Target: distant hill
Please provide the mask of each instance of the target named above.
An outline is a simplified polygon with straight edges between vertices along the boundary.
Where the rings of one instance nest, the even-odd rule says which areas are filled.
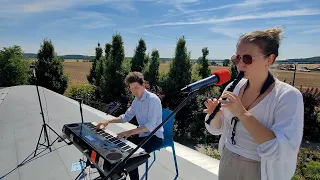
[[[61,57],[66,60],[71,59],[80,59],[89,60],[94,58],[94,56],[78,55],[58,55],[58,57]],[[23,54],[25,57],[36,58],[37,58],[37,54],[33,53],[25,53]]]
[[[37,57],[37,54],[31,53],[24,53],[22,54],[26,57],[35,58]]]
[[[320,56],[315,56],[317,57],[304,58],[294,59],[290,59],[279,61],[277,62],[280,63],[292,63],[307,64],[319,64],[320,62]]]
[[[301,58],[295,59],[279,60],[275,62],[277,63],[295,63],[316,64],[320,64],[320,56],[315,56],[317,57]],[[78,59],[89,60],[94,59],[95,56],[79,55],[75,54],[73,55],[59,55],[59,57],[61,57],[66,60],[71,59]],[[27,57],[36,58],[37,56],[37,54],[33,53],[24,53],[24,56]],[[210,62],[214,61],[214,62],[218,63],[222,63],[224,59],[209,59]],[[173,58],[160,58],[160,59],[162,62],[169,61]],[[197,61],[197,59],[191,59],[191,61]],[[133,57],[126,57],[126,59],[131,58]]]

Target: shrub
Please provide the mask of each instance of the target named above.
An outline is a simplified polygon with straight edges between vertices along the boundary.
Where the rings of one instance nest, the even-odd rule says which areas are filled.
[[[207,147],[205,148],[206,150],[205,154],[216,159],[221,160],[221,157],[218,150],[214,148]]]
[[[95,85],[87,84],[74,84],[70,86],[66,92],[66,96],[72,98],[81,98],[87,101],[91,101],[95,100],[95,91],[96,87]]]
[[[28,84],[28,80],[30,76],[29,72],[30,68],[29,67],[30,63],[27,59],[23,57],[23,54],[21,49],[20,46],[14,46],[12,47],[4,47],[3,50],[0,50],[0,87],[6,87],[25,84]]]
[[[305,178],[307,179],[314,180],[319,180],[320,178],[320,162],[311,161],[311,162],[306,165],[307,166],[302,169],[302,173],[303,172]]]
[[[316,87],[316,89],[312,88],[308,88],[307,90],[303,92],[301,87],[300,90],[303,96],[304,106],[304,140],[317,141],[319,141],[320,137],[320,130],[319,113],[319,109],[317,108],[320,104],[320,93]]]
[[[298,155],[297,170],[296,168],[295,176],[291,179],[298,180],[311,179],[315,179],[320,177],[320,151],[315,149],[301,148]]]

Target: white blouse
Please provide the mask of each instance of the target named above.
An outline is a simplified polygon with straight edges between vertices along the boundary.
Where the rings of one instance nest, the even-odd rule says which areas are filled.
[[[224,145],[231,151],[244,157],[255,160],[261,161],[261,180],[290,180],[294,174],[296,169],[297,158],[303,134],[304,108],[302,93],[297,89],[290,85],[275,79],[275,85],[271,92],[261,101],[251,109],[249,111],[257,120],[275,133],[276,138],[259,145],[254,140],[244,127],[240,121],[237,122],[235,139],[236,143],[234,146],[231,142],[231,136],[233,125],[231,125],[232,114],[228,109],[224,109],[221,117],[222,121],[221,129],[215,129],[211,126],[205,123],[206,128],[212,135],[221,135],[219,143],[219,152],[221,156]],[[247,83],[247,79],[242,79],[237,85],[232,93],[238,95],[241,87]],[[228,89],[231,84],[230,82],[224,91]],[[207,114],[205,120],[207,120],[209,116]]]

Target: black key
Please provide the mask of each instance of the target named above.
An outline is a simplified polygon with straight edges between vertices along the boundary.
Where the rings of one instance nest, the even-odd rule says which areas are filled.
[[[126,147],[121,148],[126,151],[127,149],[131,149],[130,148],[129,146],[124,146]]]
[[[126,144],[122,142],[118,144],[119,147],[123,147],[127,145]]]
[[[113,142],[117,141],[117,139],[113,137],[108,140],[111,140]]]

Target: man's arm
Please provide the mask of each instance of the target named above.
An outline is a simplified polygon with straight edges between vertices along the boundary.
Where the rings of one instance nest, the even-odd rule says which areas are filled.
[[[145,132],[146,132],[150,131],[145,127],[147,126],[141,126],[141,127],[134,129],[133,129],[119,133],[118,132],[117,138],[121,138],[119,139],[129,137],[133,135],[138,134]]]
[[[97,124],[96,128],[99,129],[101,128],[101,125],[108,126],[109,123],[124,123],[130,121],[135,115],[134,104],[133,104],[127,109],[126,113],[118,117],[108,120],[104,120],[104,121]]]
[[[121,117],[120,116],[109,120],[105,120],[104,123],[119,123],[123,123]],[[108,121],[109,122],[107,122],[107,121]]]

